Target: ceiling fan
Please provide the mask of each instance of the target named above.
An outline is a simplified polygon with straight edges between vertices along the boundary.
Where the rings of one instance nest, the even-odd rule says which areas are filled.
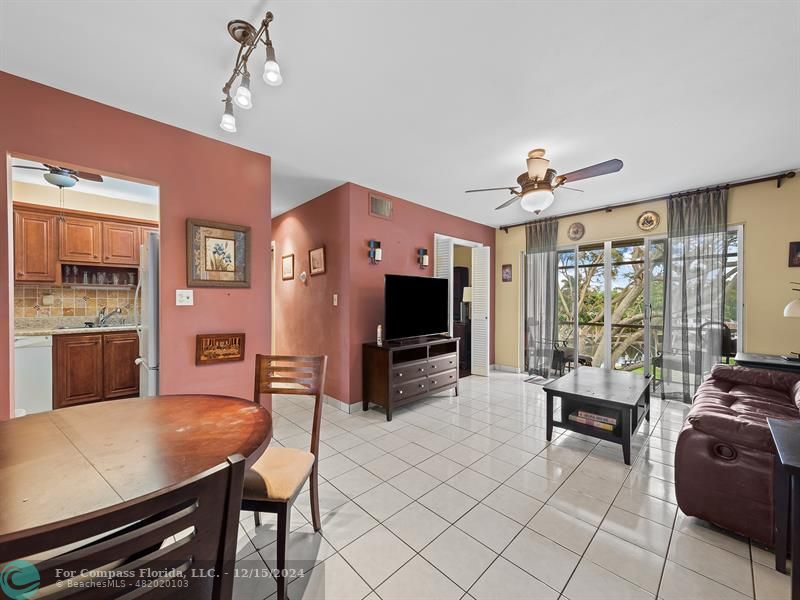
[[[517,178],[518,186],[474,189],[466,190],[467,193],[501,190],[509,190],[514,197],[495,208],[497,210],[506,208],[518,200],[524,210],[538,214],[550,206],[554,199],[554,190],[560,187],[581,191],[574,188],[567,188],[564,184],[620,171],[624,163],[618,159],[613,159],[590,166],[561,175],[549,166],[550,161],[545,158],[545,149],[535,149],[528,152],[527,165],[527,171]]]
[[[72,169],[44,164],[44,167],[40,167],[25,165],[13,165],[14,168],[26,169],[44,171],[43,177],[47,182],[60,188],[72,187],[81,179],[102,183],[103,179],[102,176],[93,173],[78,171]]]

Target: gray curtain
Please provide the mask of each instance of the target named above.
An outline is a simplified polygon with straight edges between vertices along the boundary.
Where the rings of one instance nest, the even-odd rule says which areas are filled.
[[[683,401],[688,402],[713,365],[721,361],[722,343],[724,326],[725,272],[727,241],[727,189],[716,189],[672,197],[668,201],[668,241],[669,263],[667,286],[668,333],[664,341],[664,362],[665,380],[681,383]]]
[[[554,346],[556,338],[557,250],[556,252],[558,222],[555,218],[534,221],[526,226],[525,283],[525,317],[527,341],[526,346],[526,367],[529,373],[549,378],[552,363]]]

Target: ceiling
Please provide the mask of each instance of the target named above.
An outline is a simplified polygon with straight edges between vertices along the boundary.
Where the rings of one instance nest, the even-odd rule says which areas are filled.
[[[72,191],[119,199],[150,205],[158,205],[159,191],[158,187],[141,183],[119,179],[104,175],[102,183],[81,179],[72,188],[66,188],[68,193]],[[14,168],[12,166],[25,166],[42,167],[41,163],[31,161],[18,158],[12,158],[11,181],[53,187],[44,180],[42,171]]]
[[[616,157],[625,162],[622,172],[579,183],[585,193],[561,190],[546,216],[650,197],[684,189],[762,175],[800,166],[800,2],[566,2],[305,1],[103,2],[81,0],[57,1],[4,0],[0,5],[0,69],[133,112],[270,155],[273,160],[273,214],[282,212],[348,180],[482,223],[498,226],[531,218],[517,206],[495,212],[508,192],[464,195],[467,188],[513,185],[531,148],[545,147],[555,169],[562,173]],[[230,73],[237,48],[226,32],[226,21],[239,17],[257,23],[268,8],[276,15],[271,31],[285,83],[277,89],[260,80],[261,54],[252,66],[254,109],[237,112],[238,134],[227,134],[219,129],[221,88]]]

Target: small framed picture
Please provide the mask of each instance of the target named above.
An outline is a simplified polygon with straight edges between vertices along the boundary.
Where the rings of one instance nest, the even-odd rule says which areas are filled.
[[[187,218],[187,286],[192,287],[250,287],[250,227]]]
[[[512,264],[505,264],[501,266],[502,282],[512,282]]]
[[[282,280],[286,281],[294,279],[294,254],[290,254],[282,256]]]
[[[309,251],[309,271],[311,276],[323,274],[326,272],[325,252],[325,248],[323,245],[322,247],[316,248]]]
[[[800,267],[800,241],[796,241],[794,242],[790,242],[789,247],[789,256],[788,267]]]
[[[231,334],[198,334],[196,337],[196,365],[203,365],[231,361],[243,361],[245,349],[245,333],[233,333]]]

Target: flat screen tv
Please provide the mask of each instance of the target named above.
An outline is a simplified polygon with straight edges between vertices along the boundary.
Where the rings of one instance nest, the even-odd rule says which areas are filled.
[[[449,329],[448,304],[448,280],[428,277],[397,275],[385,275],[385,338],[389,341],[447,333]]]

